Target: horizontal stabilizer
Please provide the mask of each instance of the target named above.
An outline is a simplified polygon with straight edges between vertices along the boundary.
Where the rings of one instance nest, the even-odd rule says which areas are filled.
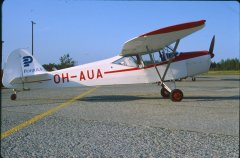
[[[15,84],[31,83],[40,83],[44,81],[50,80],[50,77],[48,73],[44,73],[46,74],[40,74],[24,77],[20,77],[16,78],[11,81],[10,80],[10,84],[14,85]]]

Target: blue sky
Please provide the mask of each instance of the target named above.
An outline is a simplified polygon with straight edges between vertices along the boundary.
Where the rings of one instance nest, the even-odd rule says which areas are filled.
[[[171,25],[204,19],[206,20],[206,24],[205,28],[181,40],[178,51],[208,50],[212,36],[216,34],[215,53],[214,61],[219,61],[223,59],[239,57],[239,14],[239,3],[232,1],[223,1],[213,2],[203,1],[175,2],[167,1],[89,1],[67,0],[5,0],[3,6],[3,63],[5,61],[10,52],[18,48],[27,48],[31,53],[31,20],[35,21],[34,30],[34,50],[35,56],[41,64],[54,63],[59,62],[60,56],[67,53],[80,64],[108,58],[119,54],[125,41],[142,34],[150,31]]]

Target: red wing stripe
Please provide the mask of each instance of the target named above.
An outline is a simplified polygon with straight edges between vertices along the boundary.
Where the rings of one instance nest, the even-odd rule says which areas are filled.
[[[154,35],[159,34],[172,32],[181,30],[188,29],[196,27],[203,25],[204,25],[205,21],[206,20],[201,20],[199,21],[191,22],[180,24],[167,27],[156,30],[140,35],[139,37]]]

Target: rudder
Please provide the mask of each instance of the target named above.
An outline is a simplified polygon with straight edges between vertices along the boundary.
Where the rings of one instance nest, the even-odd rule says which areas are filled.
[[[12,81],[16,78],[23,78],[29,76],[46,73],[46,71],[42,66],[27,50],[23,49],[19,49],[15,50],[8,56],[5,67],[4,68],[2,81],[4,86],[8,88],[13,88],[11,84],[11,80]]]

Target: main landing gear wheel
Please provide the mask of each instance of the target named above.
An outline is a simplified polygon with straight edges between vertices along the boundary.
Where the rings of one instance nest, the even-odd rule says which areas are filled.
[[[12,94],[10,98],[12,99],[10,100],[16,100],[17,96],[15,93],[13,94]]]
[[[170,97],[170,92],[166,90],[168,89],[163,88],[161,90],[161,94],[164,99],[165,97],[165,99]]]
[[[183,92],[182,91],[178,89],[174,89],[174,91],[173,89],[170,95],[170,97],[173,102],[180,102],[183,98]]]
[[[192,77],[192,81],[196,81],[196,78],[194,77]]]

